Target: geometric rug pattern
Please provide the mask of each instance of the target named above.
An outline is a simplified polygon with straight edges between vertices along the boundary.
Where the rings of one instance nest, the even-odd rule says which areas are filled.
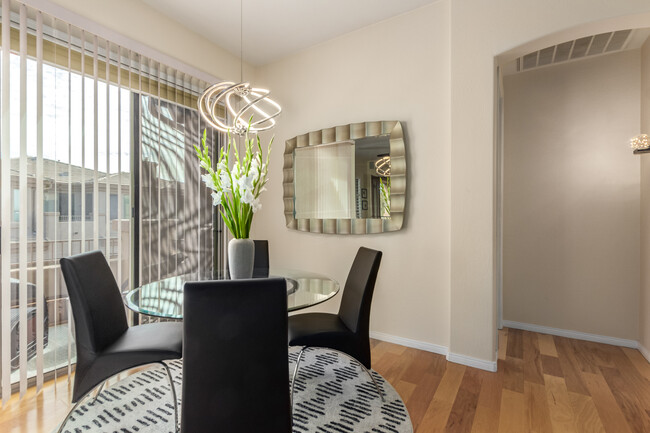
[[[383,402],[372,381],[355,360],[338,352],[320,348],[310,348],[303,354],[294,390],[293,433],[357,433],[413,433],[411,421],[403,401],[391,385],[375,371],[371,372],[384,395]],[[174,433],[174,413],[167,377],[163,367],[151,367],[133,374],[102,390],[96,401],[89,397],[71,415],[62,431],[69,433],[103,432],[110,433]],[[182,360],[167,362],[173,376],[180,408],[182,380]],[[300,347],[289,347],[289,380],[292,374]]]

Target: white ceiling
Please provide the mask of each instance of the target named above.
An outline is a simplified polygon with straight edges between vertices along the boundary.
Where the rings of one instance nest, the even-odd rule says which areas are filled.
[[[257,66],[272,62],[290,54],[338,36],[434,2],[436,0],[241,0],[243,13],[243,60]],[[141,0],[151,7],[170,17],[225,49],[238,56],[240,52],[240,0]]]

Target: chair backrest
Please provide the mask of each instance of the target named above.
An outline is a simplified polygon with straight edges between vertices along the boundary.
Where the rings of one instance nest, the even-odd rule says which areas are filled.
[[[289,396],[287,329],[287,296],[286,281],[281,278],[266,279],[229,280],[188,282],[184,284],[183,318],[183,374],[181,431],[187,433],[200,433],[217,431],[227,433],[248,433],[252,432],[287,433],[291,431],[291,420]]]
[[[267,278],[269,275],[269,248],[267,240],[254,240],[254,261],[253,278]]]
[[[383,252],[370,249],[364,247],[360,247],[349,272],[343,291],[339,312],[340,318],[351,331],[363,335],[367,335],[369,331],[369,325],[371,305],[374,288]]]
[[[124,304],[117,284],[109,265],[101,251],[94,251],[60,259],[61,268],[67,287],[75,324],[77,354],[79,361],[94,357],[94,354],[102,351],[124,333],[128,328]]]

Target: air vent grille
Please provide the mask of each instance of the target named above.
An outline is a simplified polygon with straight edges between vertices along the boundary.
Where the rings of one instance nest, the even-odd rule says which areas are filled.
[[[516,64],[516,68],[517,72],[528,70],[543,66],[581,58],[624,50],[629,40],[633,30],[628,29],[613,32],[603,33],[592,36],[585,37],[570,41],[529,53],[517,59]]]

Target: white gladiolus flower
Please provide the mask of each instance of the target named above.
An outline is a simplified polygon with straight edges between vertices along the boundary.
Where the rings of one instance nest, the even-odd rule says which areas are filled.
[[[262,208],[262,205],[259,198],[253,200],[252,205],[251,203],[253,213],[255,213]]]
[[[204,174],[201,176],[203,181],[207,187],[215,191],[217,191],[217,188],[213,181],[213,179],[212,175],[208,173],[209,174]]]
[[[245,191],[254,189],[253,188],[253,183],[255,179],[255,173],[251,173],[247,176],[242,176],[238,181],[239,186]]]
[[[252,190],[246,189],[242,195],[241,201],[244,203],[252,204],[255,199],[251,191]]]
[[[213,201],[213,206],[221,205],[222,193],[218,191],[215,192],[212,192],[211,197],[212,195]]]
[[[220,149],[218,158],[216,162],[216,169],[212,169],[213,165],[209,154],[210,150],[206,144],[208,131],[204,131],[201,146],[194,145],[203,173],[200,178],[204,184],[212,190],[211,196],[213,206],[222,206],[220,210],[226,225],[236,239],[249,238],[253,214],[261,209],[260,194],[266,190],[265,185],[267,181],[267,165],[272,142],[268,144],[265,160],[259,143],[247,135],[242,149],[229,134],[227,143]]]
[[[220,181],[221,187],[223,191],[229,191],[231,190],[231,186],[230,177],[229,177],[227,172],[222,172],[220,176]]]

